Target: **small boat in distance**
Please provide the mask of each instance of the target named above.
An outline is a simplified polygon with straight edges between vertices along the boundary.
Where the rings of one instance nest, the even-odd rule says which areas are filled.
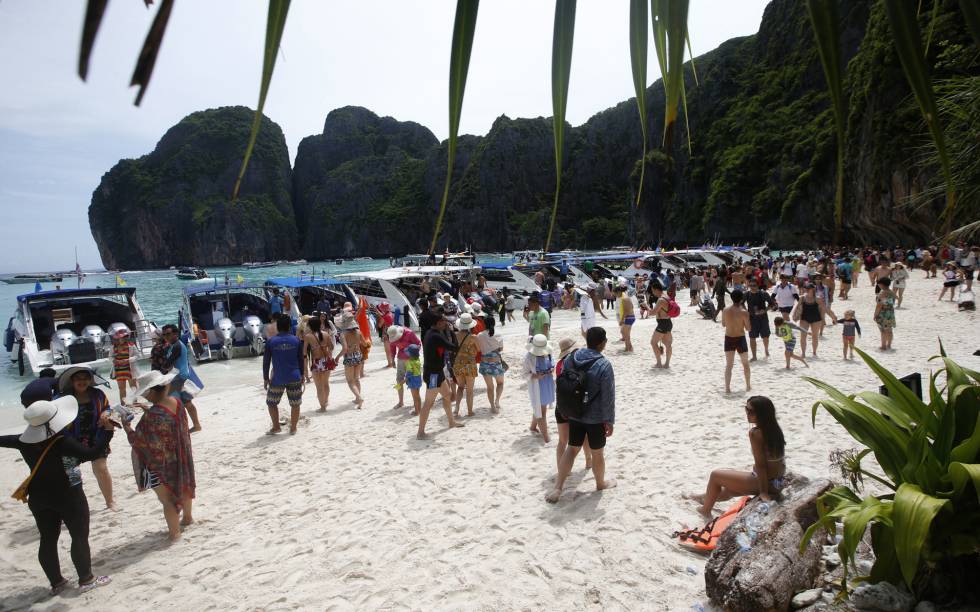
[[[204,269],[196,268],[182,267],[175,274],[176,278],[183,280],[200,280],[210,278]]]
[[[23,274],[8,278],[2,279],[6,284],[31,284],[39,282],[52,282],[59,283],[63,281],[63,276],[55,274]]]
[[[308,263],[309,262],[305,259],[299,259],[295,260],[291,260],[287,262],[288,264],[293,265],[304,265]]]
[[[335,265],[343,265],[344,261],[343,259],[339,259],[339,258],[334,261]]]
[[[270,262],[246,262],[241,265],[248,269],[267,268],[276,266],[278,262]]]
[[[373,258],[369,257],[357,257],[359,258],[354,258],[353,261],[373,261]]]

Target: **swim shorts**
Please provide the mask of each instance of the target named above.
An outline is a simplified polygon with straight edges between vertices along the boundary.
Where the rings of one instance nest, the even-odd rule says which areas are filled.
[[[312,371],[317,373],[328,372],[330,371],[329,363],[328,358],[318,358],[313,360],[312,367]]]
[[[749,338],[768,338],[771,334],[769,323],[768,315],[762,314],[764,315],[750,315],[750,325]]]
[[[267,391],[267,395],[266,402],[269,407],[278,407],[284,392],[287,396],[288,403],[292,407],[299,407],[302,401],[303,389],[302,382],[298,381],[288,383],[283,386],[270,386]]]
[[[632,326],[635,322],[635,316],[633,315],[628,315],[624,318],[623,325],[629,326]]]
[[[193,399],[193,395],[183,390],[187,379],[179,375],[172,380],[169,386],[170,394],[177,397],[184,403],[191,402]]]
[[[589,424],[569,419],[569,446],[581,447],[587,437],[591,449],[596,450],[604,448],[606,441],[605,429],[603,424]]]
[[[407,374],[406,377],[406,383],[405,383],[410,390],[416,389],[420,389],[422,386],[422,376],[414,374]]]
[[[793,353],[795,349],[796,344],[796,340],[795,339],[792,341],[784,341],[784,344],[785,352],[789,353]]]
[[[441,372],[429,373],[425,375],[426,387],[428,389],[439,389],[443,383],[446,379],[444,373],[440,371]]]
[[[740,354],[748,352],[747,342],[745,336],[731,337],[726,335],[724,343],[724,352],[730,352],[735,351]]]
[[[657,323],[655,332],[664,334],[672,332],[673,322],[668,318],[666,319],[656,319]]]
[[[343,362],[344,367],[354,367],[359,365],[363,362],[363,358],[361,352],[352,352],[344,355]]]

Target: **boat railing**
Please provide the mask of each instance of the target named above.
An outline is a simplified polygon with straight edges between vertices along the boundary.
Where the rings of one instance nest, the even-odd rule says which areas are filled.
[[[151,351],[155,341],[153,334],[154,326],[150,321],[143,319],[134,320],[136,335],[136,344],[141,354],[147,355]]]

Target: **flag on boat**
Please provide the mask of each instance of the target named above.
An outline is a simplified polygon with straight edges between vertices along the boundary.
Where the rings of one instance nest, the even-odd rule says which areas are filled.
[[[124,281],[120,275],[116,275],[116,282],[117,286],[126,286],[126,282]]]
[[[38,281],[37,280],[34,288],[34,292],[41,292],[42,290],[42,286],[40,282]]]
[[[245,283],[245,279],[243,278],[241,274],[238,274],[236,278],[236,282],[240,285]]]

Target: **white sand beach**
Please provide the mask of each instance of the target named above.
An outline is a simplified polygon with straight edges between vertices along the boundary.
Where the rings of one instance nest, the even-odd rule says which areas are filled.
[[[205,430],[192,436],[197,479],[196,520],[180,542],[169,546],[160,504],[152,493],[137,494],[126,435],[116,434],[109,459],[119,511],[107,511],[90,468],[82,468],[92,515],[90,540],[95,573],[112,575],[112,584],[80,596],[73,589],[52,599],[36,558],[38,534],[28,508],[8,496],[28,473],[15,450],[0,456],[0,507],[4,520],[0,550],[0,609],[367,610],[423,610],[602,609],[680,610],[704,601],[704,557],[676,546],[669,533],[704,522],[681,492],[702,490],[712,467],[750,468],[741,371],[736,364],[731,395],[723,393],[722,326],[701,319],[681,292],[682,316],[675,321],[672,369],[654,370],[650,343],[654,320],[638,321],[633,332],[636,354],[624,354],[613,321],[598,319],[610,332],[609,349],[617,384],[617,428],[606,449],[609,474],[620,486],[598,494],[581,458],[558,505],[543,501],[555,471],[556,430],[550,414],[551,444],[528,432],[530,416],[525,385],[514,367],[508,375],[501,415],[491,415],[481,379],[477,384],[476,416],[465,420],[465,429],[448,430],[438,403],[429,420],[430,441],[418,441],[410,409],[395,410],[394,371],[387,368],[379,345],[368,361],[364,409],[356,411],[340,370],[333,373],[329,411],[317,414],[315,390],[309,385],[298,435],[269,436],[259,358],[199,366],[206,388],[197,401]],[[841,327],[828,327],[812,368],[783,369],[782,342],[771,337],[771,358],[752,364],[753,393],[772,397],[786,438],[788,469],[809,477],[829,477],[828,453],[857,445],[824,411],[811,428],[811,405],[821,394],[802,377],[810,374],[850,392],[877,388],[877,380],[862,362],[841,360]],[[872,319],[873,291],[864,275],[846,305],[856,310],[865,335],[857,343],[892,371],[927,373],[941,337],[951,357],[977,368],[977,313],[958,313],[954,304],[936,301],[940,283],[914,270],[898,320],[893,353],[878,352],[878,331]],[[523,357],[526,325],[521,321],[496,329],[505,339],[505,359],[513,365]],[[578,334],[578,312],[555,311],[551,341]],[[65,530],[61,539],[62,572],[74,579]],[[833,309],[842,317],[845,303],[835,300]]]

